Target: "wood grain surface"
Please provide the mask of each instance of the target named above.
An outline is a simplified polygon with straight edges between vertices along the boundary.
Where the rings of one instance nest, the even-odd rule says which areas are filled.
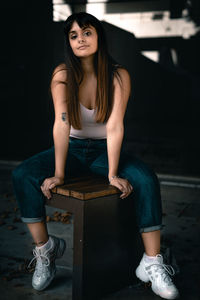
[[[80,177],[76,178],[70,178],[67,183],[63,184],[65,185],[55,187],[51,192],[56,193],[61,195],[70,196],[79,199],[84,200],[88,200],[94,198],[101,197],[103,196],[116,194],[120,192],[118,189],[113,186],[109,185],[109,182],[105,178],[99,177],[95,176]]]

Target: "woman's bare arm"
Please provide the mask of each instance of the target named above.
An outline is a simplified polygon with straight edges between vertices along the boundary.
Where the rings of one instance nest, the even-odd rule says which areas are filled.
[[[121,196],[123,198],[127,196],[131,192],[132,188],[126,179],[117,178],[113,176],[117,176],[121,147],[123,139],[124,133],[124,126],[123,122],[126,109],[128,101],[130,95],[131,85],[129,73],[124,69],[119,69],[119,73],[121,78],[121,81],[115,77],[114,80],[114,100],[112,112],[110,116],[106,126],[107,130],[107,150],[108,154],[109,170],[108,177],[111,184],[119,188],[123,192]]]
[[[68,119],[66,100],[67,94],[67,87],[66,83],[67,77],[67,72],[61,64],[55,69],[51,84],[51,90],[53,99],[55,115],[55,119],[53,129],[53,135],[55,151],[55,172],[54,177],[52,177],[45,179],[41,187],[42,191],[48,199],[51,197],[50,189],[51,189],[57,185],[63,184],[64,180],[66,161],[68,149],[69,140],[70,126]]]
[[[55,176],[57,177],[64,178],[65,168],[69,141],[70,125],[68,121],[67,106],[66,100],[67,94],[67,88],[66,84],[61,82],[66,82],[67,78],[67,70],[61,70],[55,74],[52,80],[51,86],[51,90],[53,99],[55,114],[55,119],[53,129],[53,134],[55,150]]]

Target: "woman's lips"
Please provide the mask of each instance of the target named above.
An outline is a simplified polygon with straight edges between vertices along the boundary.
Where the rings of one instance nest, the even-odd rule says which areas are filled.
[[[89,46],[83,45],[85,46],[81,46],[77,49],[82,50],[83,50],[87,48]]]

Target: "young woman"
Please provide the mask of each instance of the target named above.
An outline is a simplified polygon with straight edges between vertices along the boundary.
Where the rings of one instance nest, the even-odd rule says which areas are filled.
[[[134,198],[138,228],[142,236],[145,252],[136,271],[136,276],[144,282],[152,281],[152,290],[158,295],[166,299],[174,299],[178,296],[178,292],[169,275],[171,269],[164,264],[160,251],[161,210],[160,187],[156,176],[144,163],[137,159],[128,157],[121,149],[124,132],[123,120],[131,90],[130,76],[126,69],[116,64],[108,54],[104,32],[100,21],[90,14],[84,13],[77,13],[70,16],[65,23],[66,51],[66,62],[58,66],[52,76],[51,89],[55,112],[55,120],[53,129],[54,147],[36,155],[26,160],[13,171],[13,180],[16,197],[19,205],[23,221],[27,224],[36,246],[33,252],[36,260],[36,266],[32,281],[33,287],[38,290],[44,290],[53,279],[56,271],[55,260],[63,255],[65,248],[64,240],[48,235],[45,219],[45,197],[51,198],[51,188],[63,184],[65,179],[70,176],[79,176],[87,171],[106,176],[110,184],[118,188],[121,192],[121,198],[126,198],[134,191]]]

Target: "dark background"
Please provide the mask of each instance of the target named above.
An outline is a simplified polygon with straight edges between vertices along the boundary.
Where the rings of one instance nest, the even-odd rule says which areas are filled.
[[[128,151],[143,159],[158,172],[174,174],[193,175],[200,175],[200,141],[199,137],[200,117],[200,33],[186,40],[179,37],[138,39],[126,31],[105,22],[103,24],[107,32],[110,52],[113,57],[127,68],[131,75],[132,81],[132,95],[129,102],[125,120],[126,131],[125,140],[125,146]],[[1,2],[1,80],[0,99],[1,103],[0,116],[1,139],[0,160],[22,160],[52,145],[52,128],[54,115],[49,90],[50,78],[54,67],[63,60],[64,39],[63,38],[63,22],[53,22],[53,6],[50,0],[36,1],[21,1]],[[171,18],[178,18],[187,1],[170,1]],[[199,1],[191,1],[190,16],[199,26],[200,8]],[[142,50],[158,50],[160,54],[159,63],[154,62],[141,55]],[[84,10],[85,1],[71,1],[72,11]],[[143,10],[154,3],[158,1],[138,1],[138,11]],[[176,49],[178,56],[178,66],[174,65],[170,55],[170,48]],[[123,11],[123,1],[108,1],[107,10],[112,11],[112,2],[119,2],[118,11]],[[129,1],[131,10],[131,3],[136,1]]]

